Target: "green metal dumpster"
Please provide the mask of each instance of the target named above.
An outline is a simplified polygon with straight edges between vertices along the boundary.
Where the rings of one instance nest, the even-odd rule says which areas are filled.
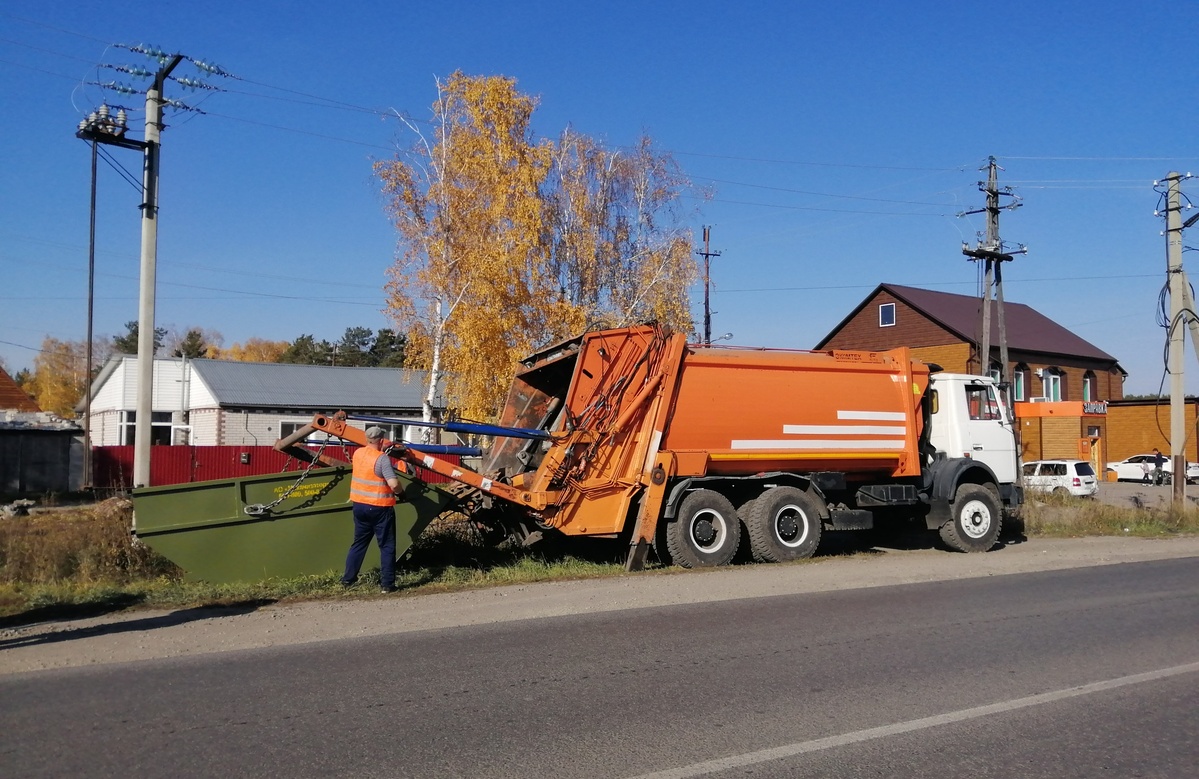
[[[269,578],[341,572],[353,532],[352,510],[349,500],[350,468],[315,468],[300,482],[301,471],[140,489],[133,491],[135,536],[183,569],[187,579],[221,583],[255,581]],[[402,556],[428,524],[455,502],[451,493],[400,473],[404,496],[397,504],[397,556]],[[378,547],[372,543],[363,570],[379,566]],[[261,513],[246,513],[246,508],[259,509],[271,506]]]

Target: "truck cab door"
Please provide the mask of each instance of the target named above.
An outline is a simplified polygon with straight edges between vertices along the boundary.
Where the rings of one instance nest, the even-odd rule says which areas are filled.
[[[967,417],[964,421],[964,454],[988,465],[1001,483],[1011,483],[1017,480],[1014,433],[1005,408],[994,384],[978,382],[964,384]]]

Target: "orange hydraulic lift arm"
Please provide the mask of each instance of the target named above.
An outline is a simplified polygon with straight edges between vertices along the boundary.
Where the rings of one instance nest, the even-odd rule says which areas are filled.
[[[398,443],[385,440],[384,450],[394,457],[414,466],[419,466],[459,482],[473,487],[485,493],[537,511],[545,510],[552,502],[557,493],[549,492],[519,490],[507,484],[496,481],[470,469],[427,453],[417,452]],[[348,424],[343,412],[332,415],[315,415],[311,423],[312,428],[360,445],[367,445],[365,432]]]

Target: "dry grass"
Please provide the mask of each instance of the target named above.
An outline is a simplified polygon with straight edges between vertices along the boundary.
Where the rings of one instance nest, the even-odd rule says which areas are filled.
[[[1049,494],[1045,495],[1027,495],[1028,502],[1022,507],[1020,515],[1026,535],[1053,537],[1109,536],[1165,537],[1199,533],[1199,508],[1155,507],[1131,508],[1110,505],[1093,499]]]
[[[132,506],[129,500],[114,498],[89,507],[38,512],[27,516],[0,520],[0,583],[55,584],[122,584],[156,578],[178,576],[179,570],[171,563],[142,544],[134,544],[130,533]]]

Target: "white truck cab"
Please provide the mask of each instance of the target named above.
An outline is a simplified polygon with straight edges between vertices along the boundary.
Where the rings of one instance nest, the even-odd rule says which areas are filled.
[[[1011,484],[1018,481],[1017,448],[1013,418],[994,379],[966,374],[934,373],[931,377],[931,429],[930,442],[937,452],[943,452],[948,459],[970,458],[989,467],[999,484]]]

